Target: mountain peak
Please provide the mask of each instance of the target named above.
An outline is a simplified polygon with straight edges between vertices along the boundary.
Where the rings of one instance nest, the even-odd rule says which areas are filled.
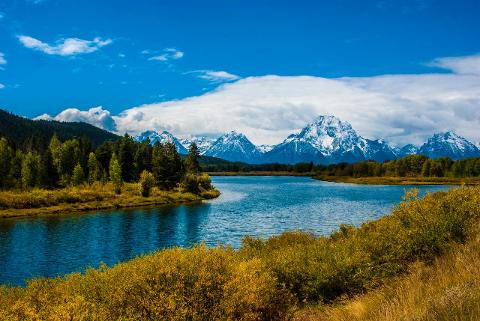
[[[261,151],[243,134],[235,131],[231,131],[224,134],[214,141],[205,153],[205,155],[222,158],[233,161],[243,161],[253,163],[257,163],[260,161]]]
[[[425,142],[420,148],[419,153],[427,156],[431,158],[448,157],[454,159],[458,159],[468,157],[475,157],[479,155],[480,151],[477,146],[476,146],[465,138],[451,131],[436,133]]]
[[[177,151],[181,154],[185,154],[188,152],[187,150],[180,142],[176,137],[169,132],[165,130],[160,133],[157,132],[153,130],[147,130],[142,133],[134,138],[136,141],[141,142],[147,139],[148,138],[153,146],[154,145],[158,142],[161,143],[168,143],[166,142],[173,143],[176,147]]]

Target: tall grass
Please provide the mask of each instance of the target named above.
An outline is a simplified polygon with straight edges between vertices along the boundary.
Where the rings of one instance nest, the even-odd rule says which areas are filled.
[[[346,321],[364,321],[368,320],[383,321],[418,320],[433,321],[469,321],[480,320],[480,238],[478,237],[470,241],[464,246],[456,246],[449,250],[447,254],[437,259],[434,264],[430,266],[423,263],[417,263],[411,266],[407,275],[391,280],[380,288],[358,297],[340,302],[332,306],[323,306],[312,308],[307,308],[299,312],[295,319],[297,321]]]
[[[450,253],[452,249],[471,240],[477,234],[475,229],[480,220],[480,187],[454,189],[448,192],[439,192],[418,200],[415,193],[406,194],[406,200],[394,209],[392,214],[374,222],[367,223],[358,228],[343,226],[330,237],[319,237],[299,232],[290,232],[266,240],[246,238],[241,249],[237,251],[224,247],[210,248],[200,245],[190,249],[169,249],[108,268],[89,270],[83,275],[78,273],[55,279],[40,279],[30,281],[25,288],[3,288],[0,295],[0,318],[11,320],[37,319],[80,320],[288,320],[294,311],[306,305],[322,303],[329,304],[343,298],[355,297],[379,288],[394,277],[404,275],[417,265],[430,269],[438,257]],[[457,296],[462,300],[476,300],[475,287],[460,288],[467,296]],[[441,303],[447,307],[452,303],[438,299],[424,315],[432,315]],[[478,310],[469,310],[472,316],[478,316]]]
[[[202,190],[198,195],[188,192],[183,189],[178,189],[170,191],[161,190],[157,187],[153,187],[148,197],[142,196],[140,183],[129,183],[123,184],[121,195],[115,193],[114,187],[112,183],[102,184],[97,182],[91,185],[72,186],[60,189],[50,190],[43,189],[0,191],[0,217],[59,213],[67,211],[104,209],[126,207],[157,205],[196,201],[203,199],[213,198],[218,196],[219,192],[213,187],[207,190]]]

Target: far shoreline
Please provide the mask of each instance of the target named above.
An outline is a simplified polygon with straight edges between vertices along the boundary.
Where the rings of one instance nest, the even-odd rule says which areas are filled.
[[[252,171],[248,172],[208,172],[210,176],[262,176],[283,176],[306,177],[322,181],[338,183],[346,183],[364,185],[397,185],[401,186],[412,185],[480,185],[480,177],[459,178],[449,177],[382,177],[362,177],[336,176],[320,175],[311,172],[299,173],[284,171],[273,172],[273,171]]]

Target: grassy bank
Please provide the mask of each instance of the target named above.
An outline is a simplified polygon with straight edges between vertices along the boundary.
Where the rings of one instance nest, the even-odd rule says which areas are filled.
[[[312,177],[315,179],[332,182],[348,183],[372,185],[480,185],[480,177],[468,177],[464,178],[446,177],[361,177],[339,176],[330,176],[318,175]]]
[[[385,285],[366,294],[337,302],[336,304],[305,308],[296,313],[295,321],[360,321],[373,320],[392,321],[415,320],[435,321],[468,320],[480,320],[480,236],[478,235],[464,245],[458,245],[453,247],[444,255],[435,260],[434,265],[428,265],[420,262],[411,266],[408,274],[388,281]]]
[[[200,245],[189,249],[171,248],[108,268],[92,269],[83,274],[75,273],[61,278],[32,280],[24,287],[4,287],[0,289],[0,319],[9,320],[194,320],[288,320],[306,306],[320,305],[323,313],[328,316],[327,309],[338,307],[339,300],[356,300],[385,289],[398,279],[413,277],[417,271],[437,271],[439,262],[461,248],[466,249],[478,236],[478,227],[480,220],[480,187],[464,187],[428,195],[423,199],[417,199],[415,192],[405,196],[407,200],[395,208],[392,214],[357,228],[343,226],[329,237],[319,237],[299,232],[290,232],[265,240],[246,237],[240,250],[222,247],[210,248]],[[452,306],[462,306],[460,302],[476,302],[476,286],[468,285],[457,290],[466,295],[457,296],[454,289],[444,298],[438,295],[438,304],[445,304],[445,312]],[[478,320],[478,310],[469,309],[460,320]],[[442,278],[450,278],[455,285],[459,275],[444,272]],[[466,269],[476,274],[474,266],[465,258]],[[434,320],[436,310],[428,310],[426,315]],[[379,304],[378,309],[382,308],[383,301],[371,301]]]
[[[198,201],[205,199],[218,197],[219,193],[217,190],[211,190],[198,195],[177,190],[175,191],[163,191],[153,187],[150,197],[141,197],[139,184],[132,183],[124,184],[121,195],[115,194],[113,184],[103,184],[97,183],[93,185],[86,185],[78,187],[70,187],[55,190],[35,189],[28,191],[4,191],[0,192],[0,218],[10,217],[40,215],[45,214],[56,214],[75,211],[84,211],[146,206],[159,206],[163,205],[184,203]]]

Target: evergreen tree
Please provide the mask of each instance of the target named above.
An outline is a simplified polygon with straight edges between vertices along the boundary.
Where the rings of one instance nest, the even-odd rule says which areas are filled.
[[[60,179],[61,184],[65,186],[70,184],[70,182],[73,172],[75,166],[79,163],[81,163],[81,158],[82,160],[80,145],[78,140],[74,139],[65,141],[60,149],[59,162],[58,168]]]
[[[14,185],[19,188],[22,187],[22,163],[23,165],[24,154],[19,150],[17,150],[12,160],[10,168],[10,174],[13,179]]]
[[[431,160],[426,160],[423,165],[422,172],[422,176],[424,177],[428,177],[430,176],[431,166]]]
[[[83,184],[85,177],[83,169],[80,163],[77,163],[77,164],[74,168],[71,181],[73,186],[78,186],[82,184]]]
[[[115,144],[109,141],[104,143],[97,148],[95,152],[96,157],[100,167],[102,174],[106,172],[106,176],[108,179],[109,164],[112,156],[114,145]]]
[[[153,172],[157,186],[166,189],[173,189],[180,182],[183,175],[183,170],[182,161],[173,143],[162,144],[158,143],[153,148],[152,160]]]
[[[39,175],[40,175],[39,182],[41,187],[50,188],[57,186],[59,178],[57,169],[54,165],[53,158],[50,149],[46,149],[40,156],[40,160]]]
[[[12,148],[8,144],[6,139],[2,137],[0,140],[0,189],[4,189],[8,188],[12,185],[11,168],[11,164],[13,156],[13,152]]]
[[[96,157],[95,153],[91,152],[90,153],[88,159],[88,184],[92,184],[100,179],[100,174],[101,176],[99,164]]]
[[[122,178],[122,172],[119,161],[118,160],[116,154],[112,154],[112,159],[111,157],[109,169],[110,179],[114,186],[115,191],[116,195],[121,193],[121,188],[123,183]]]
[[[187,172],[192,173],[197,173],[200,171],[200,167],[199,163],[200,155],[197,145],[193,142],[189,147],[189,151],[185,159],[185,168]]]
[[[51,139],[49,146],[50,153],[51,153],[54,166],[58,169],[60,161],[61,150],[62,144],[55,133]]]
[[[22,163],[21,173],[22,185],[25,188],[31,188],[36,186],[38,182],[38,167],[39,163],[38,156],[33,154],[32,152],[28,152],[25,156]]]
[[[121,139],[119,144],[118,151],[118,160],[120,164],[122,172],[122,179],[127,182],[131,182],[137,179],[134,163],[135,147],[135,143],[131,137],[127,134]]]
[[[152,170],[152,147],[150,143],[150,140],[147,138],[146,140],[138,144],[136,150],[134,158],[135,169],[137,176],[145,170],[151,172]]]

